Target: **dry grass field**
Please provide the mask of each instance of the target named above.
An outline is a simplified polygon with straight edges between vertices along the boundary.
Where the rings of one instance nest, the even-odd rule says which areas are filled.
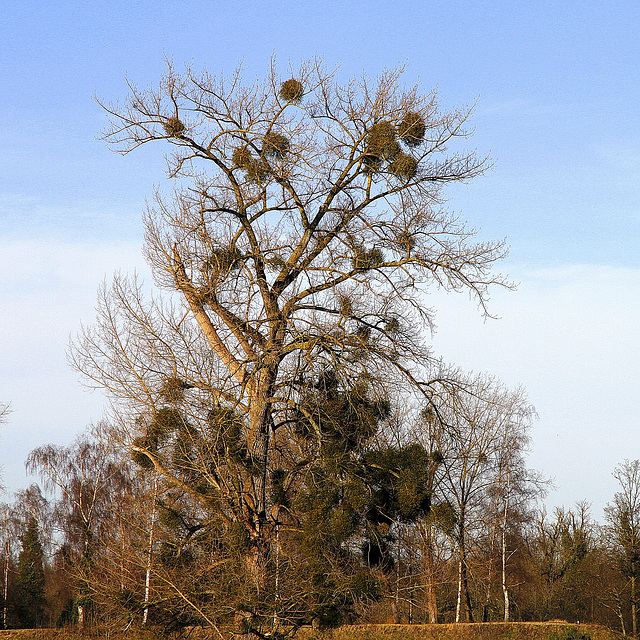
[[[601,626],[588,624],[576,625],[560,621],[549,622],[452,624],[428,625],[396,625],[390,624],[345,626],[337,629],[320,632],[305,627],[299,631],[296,640],[545,640],[588,637],[592,640],[620,640],[623,635]],[[20,630],[0,631],[0,640],[157,640],[163,636],[157,631],[121,633],[117,631],[104,630],[94,633],[84,633],[74,630]],[[205,640],[218,640],[216,635],[201,632],[192,634],[190,639]]]
[[[555,632],[562,639],[566,632],[575,629],[592,640],[619,640],[620,634],[598,625],[574,625],[559,621],[552,622],[451,624],[427,625],[393,625],[389,624],[373,625],[359,625],[344,627],[319,634],[306,629],[299,632],[300,640],[311,640],[313,636],[326,640],[548,640]]]

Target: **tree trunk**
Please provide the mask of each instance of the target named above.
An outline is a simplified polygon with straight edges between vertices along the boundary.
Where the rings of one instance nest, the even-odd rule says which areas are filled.
[[[621,631],[623,636],[626,637],[626,629],[625,625],[624,614],[621,602],[619,597],[617,597],[616,608],[616,612],[620,620],[621,626]]]
[[[632,631],[632,635],[637,638],[637,614],[636,591],[636,579],[633,571],[631,577],[631,597]]]
[[[392,623],[394,624],[398,624],[400,623],[400,619],[397,600],[395,596],[391,601],[392,619]]]
[[[468,578],[466,560],[465,556],[461,562],[462,585],[464,592],[465,600],[467,611],[467,622],[474,622],[474,619],[471,601],[469,587],[468,582]]]
[[[491,591],[493,582],[494,568],[494,552],[496,536],[496,524],[494,520],[492,528],[490,548],[489,551],[488,565],[487,580],[485,595],[485,602],[483,607],[482,622],[489,622],[489,608],[491,597]]]
[[[3,601],[3,629],[7,630],[7,613],[8,609],[7,605],[8,591],[9,558],[9,547],[8,542],[5,546],[5,557],[4,578]]]
[[[459,560],[458,577],[458,587],[456,607],[456,611],[455,622],[460,623],[461,600],[462,590],[462,562],[463,561]]]
[[[427,604],[429,623],[436,624],[438,620],[437,600],[434,581],[434,559],[432,533],[432,525],[426,524],[426,537],[424,553],[424,564],[426,576]]]
[[[508,588],[506,576],[507,559],[506,538],[506,531],[511,483],[511,476],[509,472],[507,480],[507,489],[505,497],[505,502],[502,525],[502,586],[504,601],[504,622],[509,622],[510,616],[510,604]]]
[[[464,520],[461,519],[459,526],[458,547],[459,545],[459,574],[458,597],[458,601],[456,617],[458,623],[460,616],[461,600],[463,596],[467,612],[467,622],[474,622],[474,618],[472,608],[468,580],[468,576],[466,560],[466,556],[465,527]]]
[[[270,414],[271,406],[269,400],[273,393],[274,386],[277,376],[277,365],[261,371],[253,386],[249,413],[250,421],[249,433],[247,435],[247,442],[253,461],[260,468],[261,473],[252,479],[252,491],[254,503],[253,508],[256,518],[254,524],[255,532],[259,537],[266,511],[266,483],[267,465],[269,453],[269,440]]]
[[[145,604],[142,624],[146,626],[148,619],[148,613],[149,609],[148,605],[150,596],[150,585],[152,558],[154,541],[155,527],[157,515],[157,509],[156,505],[158,489],[158,475],[155,471],[154,478],[153,509],[151,517],[147,557],[147,563],[145,581],[145,593],[144,600]]]

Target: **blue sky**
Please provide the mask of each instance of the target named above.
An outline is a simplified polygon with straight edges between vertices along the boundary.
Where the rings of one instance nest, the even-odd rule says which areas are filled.
[[[126,78],[140,85],[156,83],[168,56],[177,64],[231,72],[242,59],[247,78],[262,76],[273,54],[281,66],[318,55],[345,78],[364,72],[374,76],[385,67],[406,63],[408,82],[418,81],[426,91],[436,85],[447,108],[476,103],[470,146],[492,157],[496,165],[483,177],[448,190],[449,205],[487,238],[506,238],[512,251],[501,269],[521,284],[517,293],[496,292],[494,303],[501,320],[485,322],[465,297],[433,296],[439,329],[433,340],[437,353],[465,368],[493,373],[510,385],[524,384],[541,417],[534,426],[531,465],[556,478],[557,490],[549,499],[551,505],[590,499],[597,519],[615,489],[610,471],[625,458],[640,458],[637,411],[640,374],[637,329],[640,322],[640,37],[640,6],[637,2],[563,1],[337,2],[159,1],[38,2],[26,0],[1,6],[0,73],[0,304],[0,401],[12,401],[14,412],[0,435],[0,460],[9,490],[26,483],[22,463],[29,449],[47,442],[64,442],[101,415],[102,397],[83,392],[65,361],[66,344],[82,323],[91,323],[98,284],[117,269],[146,271],[138,252],[141,242],[140,214],[153,187],[164,182],[161,148],[143,149],[124,158],[112,154],[97,137],[106,120],[93,95],[112,100],[126,95]]]

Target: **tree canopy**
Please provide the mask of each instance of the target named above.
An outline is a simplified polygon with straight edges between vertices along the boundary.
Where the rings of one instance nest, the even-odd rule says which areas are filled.
[[[240,616],[244,628],[263,636],[285,624],[290,629],[312,619],[334,622],[349,613],[362,598],[376,598],[385,563],[370,560],[383,554],[389,523],[418,517],[430,508],[425,469],[430,454],[419,444],[387,446],[378,436],[394,419],[394,405],[402,396],[430,403],[441,384],[453,383],[424,342],[433,317],[424,297],[434,287],[470,291],[483,308],[490,285],[507,283],[491,269],[504,254],[502,242],[477,242],[474,231],[443,208],[442,189],[448,182],[470,180],[487,168],[487,159],[447,148],[465,135],[470,110],[443,111],[435,94],[402,85],[402,69],[388,70],[373,80],[363,77],[342,82],[315,60],[281,75],[273,65],[263,83],[243,83],[240,71],[227,77],[169,68],[157,87],[142,90],[132,85],[125,103],[104,104],[112,123],[104,138],[123,154],[154,141],[169,145],[168,174],[177,184],[171,197],[158,193],[145,215],[145,254],[158,285],[172,295],[144,300],[139,283],[119,276],[101,292],[97,325],[86,329],[73,348],[73,361],[94,385],[109,390],[116,408],[111,435],[130,448],[135,462],[160,478],[159,506],[166,536],[163,557],[163,603],[174,600],[174,619],[216,622]],[[192,566],[197,560],[208,569],[194,573]]]

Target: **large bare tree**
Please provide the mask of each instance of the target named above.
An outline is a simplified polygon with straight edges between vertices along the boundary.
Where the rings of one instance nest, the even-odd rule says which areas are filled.
[[[487,160],[449,146],[467,135],[466,124],[471,110],[442,111],[435,94],[402,85],[402,69],[387,70],[374,80],[363,77],[342,82],[315,60],[280,75],[273,64],[264,82],[244,83],[239,71],[228,77],[169,68],[157,87],[142,90],[131,84],[125,102],[104,105],[113,122],[105,137],[122,154],[156,141],[169,148],[168,173],[177,183],[172,195],[158,193],[146,213],[145,253],[158,285],[172,294],[145,301],[139,283],[119,276],[101,291],[97,324],[85,330],[72,349],[73,362],[95,386],[109,390],[116,408],[113,436],[130,446],[138,463],[156,470],[164,491],[173,490],[173,512],[188,499],[196,512],[216,512],[216,518],[190,529],[189,538],[215,530],[242,536],[243,565],[256,593],[267,591],[269,570],[280,556],[287,535],[305,529],[286,493],[311,482],[310,468],[340,451],[348,457],[372,435],[388,413],[388,399],[403,393],[429,395],[442,374],[423,339],[432,319],[425,295],[434,288],[470,291],[484,309],[488,286],[505,283],[491,268],[505,254],[502,242],[477,242],[474,231],[443,208],[443,186],[482,174]]]

